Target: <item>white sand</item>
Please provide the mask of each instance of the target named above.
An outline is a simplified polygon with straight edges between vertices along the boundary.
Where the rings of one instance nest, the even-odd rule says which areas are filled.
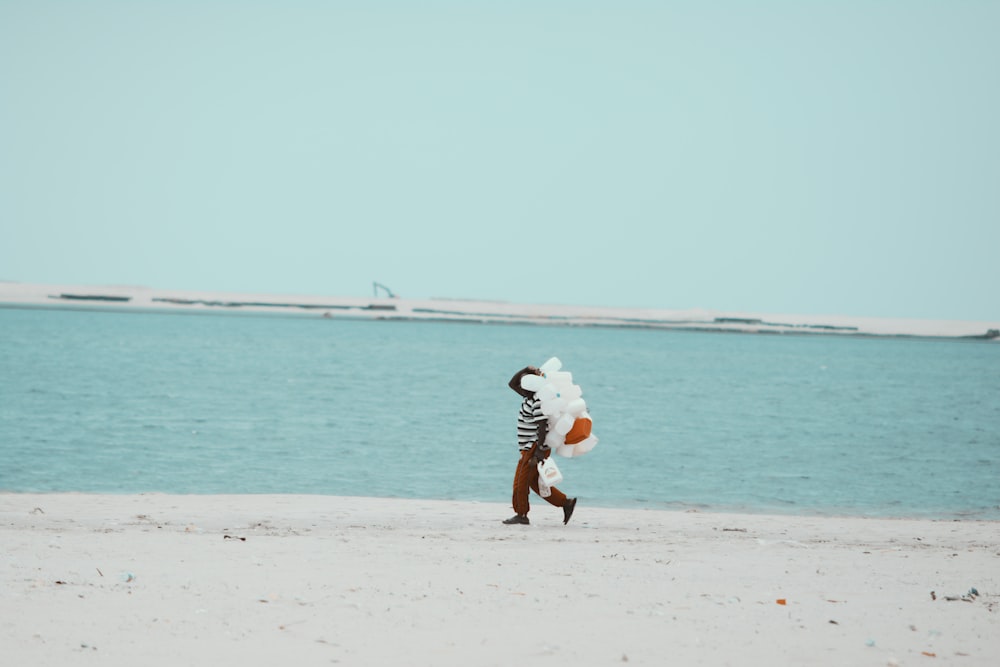
[[[306,496],[229,496],[0,494],[0,653],[3,665],[612,665],[1000,665],[1000,522],[884,520],[595,509],[582,500],[572,521],[563,527],[560,512],[540,502],[533,505],[531,527],[501,525],[510,509],[499,504]],[[943,600],[944,596],[965,594],[972,586],[981,594],[971,602]]]
[[[402,299],[299,295],[286,295],[174,290],[131,286],[101,286],[55,285],[0,281],[0,305],[30,307],[112,310],[148,310],[206,313],[211,312],[243,313],[258,312],[311,317],[446,320],[485,322],[549,324],[572,324],[580,326],[622,326],[698,330],[810,334],[857,334],[887,336],[963,337],[984,335],[991,330],[1000,330],[1000,321],[927,320],[860,317],[833,314],[821,315],[768,314],[697,309],[680,310],[623,308],[441,299]],[[129,298],[128,302],[115,302],[59,298],[65,295]],[[207,302],[180,304],[176,300]]]

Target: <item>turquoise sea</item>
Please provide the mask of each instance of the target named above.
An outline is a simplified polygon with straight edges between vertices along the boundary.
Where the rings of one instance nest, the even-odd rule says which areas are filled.
[[[585,457],[557,460],[566,478],[560,487],[584,505],[885,516],[1000,518],[1000,344],[979,341],[730,334],[582,327],[345,320],[257,315],[195,315],[0,308],[0,491],[72,491],[114,493],[295,493],[508,501],[516,458],[515,421],[520,399],[505,385],[516,369],[558,356],[583,389],[601,444]]]

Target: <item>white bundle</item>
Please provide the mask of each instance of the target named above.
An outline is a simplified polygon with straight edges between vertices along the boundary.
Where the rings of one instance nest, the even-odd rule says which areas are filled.
[[[592,422],[582,395],[582,389],[573,383],[572,374],[561,370],[562,362],[554,356],[539,367],[543,374],[539,376],[528,374],[523,376],[521,380],[522,388],[536,393],[540,399],[542,412],[548,419],[549,430],[545,442],[555,453],[565,457],[581,456],[594,448],[599,440],[591,432]]]

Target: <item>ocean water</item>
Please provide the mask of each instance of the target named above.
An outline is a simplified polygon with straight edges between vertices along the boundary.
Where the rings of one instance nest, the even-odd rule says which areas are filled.
[[[301,317],[124,313],[0,308],[0,490],[126,493],[297,493],[508,501],[516,457],[515,422],[520,399],[505,385],[517,369],[558,355],[584,391],[600,443],[594,451],[577,459],[557,459],[566,479],[559,487],[586,506],[675,508],[784,513],[1000,519],[1000,344],[947,340],[722,334],[625,329],[342,320]]]

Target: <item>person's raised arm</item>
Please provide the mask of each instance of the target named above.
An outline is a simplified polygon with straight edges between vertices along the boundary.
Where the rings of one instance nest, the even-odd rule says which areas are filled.
[[[526,366],[526,367],[518,371],[511,379],[508,384],[511,389],[523,397],[527,398],[534,393],[522,388],[520,383],[523,376],[527,374],[539,374],[538,369],[532,366]]]

